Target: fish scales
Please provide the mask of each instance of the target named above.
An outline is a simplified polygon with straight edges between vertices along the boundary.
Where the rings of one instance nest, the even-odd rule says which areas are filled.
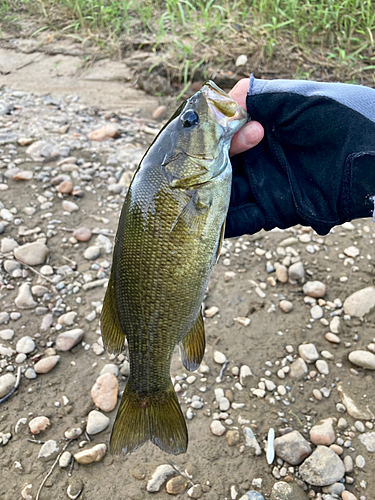
[[[186,451],[187,443],[186,425],[170,377],[170,364],[175,345],[180,344],[183,362],[188,369],[197,369],[204,353],[204,328],[201,313],[201,305],[212,268],[219,252],[230,197],[231,183],[231,169],[228,152],[231,137],[247,120],[247,114],[212,82],[208,82],[197,94],[181,106],[151,146],[143,159],[129,188],[122,211],[117,234],[110,280],[103,307],[102,330],[104,345],[111,351],[120,351],[126,336],[128,343],[130,363],[130,374],[111,437],[112,452],[130,452],[149,440],[167,452],[176,454]]]

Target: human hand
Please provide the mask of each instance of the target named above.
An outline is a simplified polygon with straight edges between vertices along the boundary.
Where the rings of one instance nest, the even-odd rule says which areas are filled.
[[[232,156],[243,152],[257,145],[262,139],[264,135],[264,130],[261,124],[255,121],[250,121],[235,134],[232,140],[229,154]],[[246,98],[248,91],[250,79],[248,77],[247,79],[243,79],[238,82],[228,94],[246,111]]]

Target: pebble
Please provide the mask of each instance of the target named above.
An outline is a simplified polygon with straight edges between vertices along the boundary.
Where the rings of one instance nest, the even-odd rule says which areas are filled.
[[[66,450],[66,451],[63,452],[59,460],[59,465],[61,468],[65,468],[70,464],[72,456],[70,452]]]
[[[357,500],[357,497],[352,493],[346,490],[346,491],[343,492],[341,496],[342,500]]]
[[[361,455],[357,455],[357,457],[355,459],[355,464],[358,468],[362,468],[361,469],[365,467],[366,461],[365,463],[365,458]]]
[[[113,364],[114,363],[111,363],[104,365],[99,374],[100,375],[104,374],[105,373],[111,373],[117,377],[119,372],[117,365]]]
[[[223,364],[225,363],[227,359],[225,355],[225,354],[221,353],[223,352],[218,351],[214,351],[214,361],[219,364]]]
[[[88,414],[87,425],[86,431],[90,435],[98,434],[104,430],[109,426],[110,420],[107,416],[98,411],[94,410]]]
[[[288,272],[287,267],[281,264],[276,267],[276,271],[275,273],[277,278],[280,283],[287,283],[288,279]]]
[[[375,354],[372,353],[368,351],[362,350],[357,350],[349,353],[348,358],[350,362],[362,368],[371,370],[375,370]]]
[[[11,329],[0,330],[0,338],[3,340],[12,340],[12,339],[14,335],[14,331]]]
[[[100,257],[101,253],[101,247],[99,246],[94,245],[87,248],[84,252],[84,258],[88,260],[94,260]]]
[[[165,484],[166,480],[172,475],[175,475],[176,471],[171,465],[164,464],[159,466],[158,466],[152,475],[150,480],[147,483],[147,488],[146,486],[147,491],[152,493],[160,491],[161,487]]]
[[[10,373],[6,373],[8,374],[2,375],[0,377],[0,399],[10,392],[10,391],[14,386],[16,382],[16,379],[14,375]]]
[[[314,305],[310,310],[310,314],[313,319],[319,319],[323,317],[324,316],[324,312],[321,306],[317,305]]]
[[[234,446],[239,443],[240,439],[240,434],[238,430],[236,429],[230,429],[232,430],[228,430],[225,436],[226,439],[229,446]]]
[[[45,431],[51,424],[50,421],[47,417],[43,416],[39,416],[32,419],[29,423],[29,428],[31,432],[35,435]]]
[[[340,320],[339,316],[336,316],[330,321],[329,326],[330,332],[337,334],[340,332]]]
[[[0,312],[0,324],[7,324],[9,320],[9,313],[5,312]]]
[[[245,54],[242,54],[238,56],[235,63],[235,66],[238,67],[246,65],[248,58]]]
[[[307,500],[307,496],[303,490],[294,482],[289,482],[279,481],[281,482],[276,482],[273,486],[270,497],[270,500]]]
[[[37,375],[34,369],[32,368],[28,368],[25,372],[25,377],[30,380],[37,378]]]
[[[374,452],[375,450],[375,432],[370,432],[372,433],[367,432],[369,433],[364,433],[359,435],[359,439],[369,452]]]
[[[326,285],[323,283],[319,281],[309,281],[304,284],[303,289],[304,294],[311,297],[316,298],[323,298],[326,292]]]
[[[317,360],[315,364],[316,367],[319,372],[320,373],[326,375],[330,374],[329,373],[329,368],[328,363],[324,360]]]
[[[339,344],[341,341],[339,337],[336,334],[329,332],[325,334],[325,339],[330,342],[335,344]]]
[[[37,457],[43,461],[47,461],[52,460],[58,456],[60,450],[58,446],[56,441],[52,440],[47,440],[42,446]]]
[[[305,277],[305,272],[304,267],[302,262],[296,262],[290,266],[288,270],[289,278],[293,280],[299,281],[303,281]]]
[[[92,236],[92,234],[91,230],[85,227],[81,227],[73,231],[73,236],[77,241],[82,242],[86,242],[90,240]]]
[[[13,251],[19,246],[17,242],[12,238],[4,238],[1,240],[1,244],[0,249],[1,253],[9,253]]]
[[[108,139],[117,137],[119,135],[119,131],[117,127],[112,124],[108,124],[95,130],[91,132],[87,135],[88,139],[92,141],[103,141]]]
[[[299,465],[311,454],[312,450],[310,443],[297,431],[293,431],[279,437],[274,440],[274,446],[276,455],[292,465]]]
[[[62,183],[58,185],[57,189],[59,193],[66,194],[71,194],[73,190],[73,184],[71,181],[67,180],[65,181],[62,182]]]
[[[195,484],[190,488],[188,489],[187,494],[189,498],[198,499],[202,496],[203,492],[202,487],[200,484]]]
[[[71,213],[75,212],[79,210],[79,206],[75,203],[71,201],[65,200],[62,202],[62,206],[63,210]]]
[[[20,285],[17,297],[16,296],[15,302],[16,306],[21,309],[31,309],[35,308],[38,304],[34,300],[31,292],[30,285],[29,283],[24,283]]]
[[[355,258],[356,257],[360,254],[360,251],[358,247],[354,246],[349,246],[351,247],[348,247],[343,250],[344,254],[348,256],[349,257]]]
[[[49,356],[45,358],[40,359],[34,366],[34,369],[37,374],[45,374],[49,372],[56,366],[60,359],[60,355],[52,355],[54,356]]]
[[[103,411],[108,412],[112,411],[116,407],[118,394],[118,382],[116,377],[111,373],[107,373],[99,376],[91,390],[91,394],[93,399],[96,406]]]
[[[34,242],[32,243],[27,243],[14,249],[14,255],[16,259],[23,263],[27,264],[31,266],[35,266],[40,265],[44,263],[49,253],[49,249],[44,243],[38,242]]]
[[[152,115],[153,119],[157,120],[161,120],[165,115],[167,110],[167,107],[164,105],[160,105],[153,111]]]
[[[239,500],[264,500],[264,496],[260,493],[254,490],[252,490],[247,492],[242,496],[241,496]]]
[[[205,317],[210,318],[214,316],[219,312],[219,308],[216,306],[212,306],[204,311]]]
[[[315,361],[319,358],[319,354],[314,344],[310,343],[306,344],[303,344],[299,345],[298,350],[299,354],[303,360],[309,363],[311,363]]]
[[[74,329],[69,331],[59,334],[56,340],[56,348],[61,351],[66,351],[70,350],[81,341],[84,335],[84,330],[80,329]]]
[[[185,491],[187,487],[187,481],[184,477],[179,475],[180,476],[174,477],[167,482],[166,486],[166,490],[168,494],[175,495],[183,494]]]
[[[295,360],[295,361],[291,363],[290,368],[289,374],[292,379],[297,380],[298,380],[304,377],[308,372],[308,368],[305,361],[301,358],[300,357]]]
[[[327,486],[339,481],[344,477],[345,471],[344,465],[341,459],[336,455],[334,451],[327,447],[319,445],[314,451],[303,463],[299,468],[299,472],[303,480],[309,484],[315,486]]]
[[[223,435],[226,431],[226,429],[224,425],[218,420],[213,420],[210,425],[210,428],[213,435],[219,436]]]
[[[336,436],[333,427],[333,418],[327,418],[315,425],[310,429],[310,438],[311,442],[315,445],[323,445],[328,446],[334,443]]]
[[[30,337],[29,336],[25,336],[18,340],[18,341],[16,345],[16,351],[19,353],[29,354],[30,353],[35,349],[35,344],[34,340]]]
[[[356,317],[362,317],[366,315],[375,305],[375,288],[371,286],[359,290],[355,292],[351,295],[345,300],[343,305],[345,314]]]
[[[289,313],[293,308],[293,303],[287,300],[281,300],[279,303],[279,307],[281,311],[285,313]]]
[[[351,397],[346,394],[341,384],[337,386],[337,391],[341,399],[343,404],[344,404],[349,415],[356,419],[361,420],[371,420],[375,418],[373,413],[368,407],[364,408],[360,408]]]
[[[244,432],[245,442],[245,446],[249,447],[252,451],[254,455],[259,456],[260,456],[262,452],[259,444],[254,434],[253,430],[249,427],[244,427],[243,432]]]
[[[98,462],[103,459],[106,453],[107,449],[105,444],[98,444],[93,447],[79,452],[74,455],[74,459],[80,464],[90,464],[94,462]]]
[[[349,455],[348,455],[344,457],[343,461],[345,469],[345,472],[348,473],[352,472],[354,468],[354,465],[352,457]]]

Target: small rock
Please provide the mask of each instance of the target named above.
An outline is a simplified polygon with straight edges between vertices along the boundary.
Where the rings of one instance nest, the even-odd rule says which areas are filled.
[[[75,203],[71,201],[65,200],[62,203],[62,207],[64,211],[71,212],[69,213],[75,212],[79,210],[79,206]]]
[[[85,227],[81,227],[73,231],[73,237],[78,241],[82,242],[86,242],[90,240],[92,236],[92,234],[91,230]]]
[[[246,55],[244,54],[242,54],[238,56],[236,60],[235,65],[237,67],[243,66],[247,63],[248,59]]]
[[[59,193],[64,194],[70,194],[73,190],[73,184],[71,181],[67,180],[58,185],[57,189]]]
[[[74,459],[81,464],[90,464],[94,462],[98,462],[104,458],[107,449],[105,444],[98,444],[93,447],[79,452],[74,455]]]
[[[226,429],[224,425],[218,420],[213,420],[210,425],[210,428],[213,435],[219,436],[223,435],[226,431]]]
[[[1,240],[1,244],[0,249],[1,253],[9,253],[13,251],[20,246],[18,244],[13,238],[4,238]]]
[[[279,303],[279,307],[281,311],[285,313],[289,313],[293,308],[293,303],[287,300],[281,300]]]
[[[19,288],[18,294],[15,300],[15,303],[18,308],[23,309],[31,309],[35,308],[38,304],[34,301],[30,288],[30,284],[28,283],[23,283]]]
[[[330,374],[329,373],[329,368],[328,363],[324,360],[317,360],[315,364],[316,367],[319,372],[320,373],[326,375]]]
[[[245,446],[250,447],[250,448],[253,452],[254,455],[259,456],[262,454],[261,449],[259,444],[254,434],[253,430],[249,427],[244,427],[243,432],[244,432],[245,442]]]
[[[308,370],[308,368],[305,361],[301,358],[297,358],[294,362],[291,363],[290,368],[289,374],[292,379],[298,380],[302,378],[307,374]]]
[[[202,487],[200,484],[196,484],[189,488],[189,490],[187,492],[188,497],[194,499],[200,499],[203,493]]]
[[[345,314],[356,317],[362,317],[366,315],[375,305],[375,287],[367,287],[357,291],[351,295],[345,300],[343,305]]]
[[[84,258],[88,260],[94,260],[101,256],[101,247],[99,246],[91,246],[87,248],[84,253]]]
[[[339,344],[341,341],[339,337],[336,334],[329,332],[325,334],[325,339],[330,342],[334,344]]]
[[[369,433],[364,433],[359,435],[359,439],[369,452],[374,452],[375,450],[375,432],[367,432]]]
[[[372,353],[368,351],[362,350],[357,350],[349,353],[348,358],[350,362],[362,368],[371,370],[375,370],[375,354]]]
[[[249,366],[245,365],[242,365],[240,369],[240,382],[242,386],[245,386],[246,382],[246,380],[248,377],[253,376],[253,375]]]
[[[7,395],[14,386],[16,382],[16,379],[14,375],[10,373],[6,373],[8,374],[2,375],[0,377],[0,399]]]
[[[118,368],[115,364],[109,363],[110,364],[106,364],[101,370],[99,374],[100,375],[104,374],[105,373],[111,373],[117,377],[119,372]]]
[[[176,473],[175,469],[170,465],[165,464],[157,467],[148,483],[146,488],[148,492],[158,492],[164,484],[166,482],[167,478]]]
[[[11,329],[6,329],[1,331],[0,332],[0,338],[3,340],[12,340],[12,339],[14,335],[14,331]]]
[[[330,322],[329,326],[330,332],[335,333],[333,334],[338,334],[340,330],[340,320],[339,316],[335,316]]]
[[[292,465],[299,465],[311,454],[312,450],[310,443],[297,431],[293,431],[275,439],[274,444],[275,452],[277,456],[284,460]]]
[[[364,468],[366,463],[364,457],[361,455],[357,455],[357,457],[355,459],[355,463],[358,468]]]
[[[216,306],[212,306],[204,311],[205,317],[210,318],[214,316],[219,312],[219,308]]]
[[[282,283],[287,283],[288,279],[288,271],[285,265],[278,265],[276,268],[276,276],[279,282]]]
[[[102,141],[119,136],[119,131],[117,127],[115,125],[111,124],[106,124],[106,125],[89,133],[87,136],[89,140],[94,141]]]
[[[110,422],[110,419],[98,411],[94,410],[89,413],[87,423],[87,427],[86,429],[88,434],[91,435],[97,434],[101,432],[107,428]]]
[[[16,351],[19,353],[29,354],[30,353],[35,349],[35,344],[34,340],[30,337],[28,336],[24,336],[26,337],[23,337],[17,342],[16,347]]]
[[[214,361],[219,364],[223,364],[227,361],[226,355],[219,351],[215,351],[214,354]]]
[[[49,249],[44,243],[38,242],[34,242],[32,243],[27,243],[21,246],[14,249],[14,255],[16,259],[23,263],[27,264],[31,266],[35,266],[43,264],[49,253]]]
[[[308,296],[316,298],[323,298],[326,292],[326,285],[323,283],[319,281],[309,281],[304,284],[303,289],[304,294]]]
[[[239,500],[264,500],[264,496],[260,493],[254,490],[252,490],[247,492],[242,496],[241,496]]]
[[[58,455],[60,450],[58,446],[56,441],[52,440],[47,440],[42,446],[39,452],[38,457],[40,459],[44,461],[54,460],[53,459]]]
[[[44,374],[50,372],[56,365],[59,361],[61,356],[57,355],[52,355],[54,356],[49,356],[40,360],[35,364],[34,369],[37,374]]]
[[[357,500],[357,497],[352,493],[346,490],[346,491],[343,492],[341,496],[342,500]]]
[[[311,442],[315,445],[324,445],[328,446],[334,443],[335,439],[335,433],[333,427],[333,422],[332,418],[327,418],[315,425],[310,429],[310,438]]]
[[[67,351],[73,348],[77,344],[81,341],[84,335],[84,330],[80,329],[75,329],[59,334],[56,340],[56,348],[61,351]]]
[[[240,439],[240,434],[238,430],[236,429],[230,429],[232,430],[228,430],[225,436],[228,444],[230,446],[234,446],[239,443]]]
[[[47,417],[43,416],[39,416],[32,419],[29,423],[29,428],[31,432],[35,435],[45,431],[51,424],[50,421]]]
[[[271,493],[270,500],[307,500],[307,496],[303,490],[294,482],[289,482],[279,481],[281,482],[276,482],[273,486]]]
[[[356,257],[360,254],[360,251],[358,247],[354,246],[350,246],[350,247],[344,249],[343,253],[349,257],[355,258]]]
[[[310,343],[306,344],[303,344],[299,345],[298,350],[299,354],[303,360],[309,363],[311,363],[315,361],[319,358],[319,354],[314,344]]]
[[[324,316],[324,312],[321,306],[317,305],[314,305],[310,310],[310,314],[313,319],[319,319],[323,317]]]
[[[176,476],[178,477],[174,477],[167,482],[166,486],[166,490],[168,494],[174,495],[183,494],[185,491],[187,487],[187,483],[186,479],[182,476]]]
[[[345,473],[344,465],[341,459],[330,448],[323,446],[318,446],[314,452],[300,465],[299,470],[302,479],[309,484],[315,486],[325,486],[330,485],[341,480]]]
[[[345,469],[345,472],[348,473],[352,472],[354,468],[354,465],[352,457],[349,455],[348,455],[344,457],[343,461]]]
[[[66,451],[63,452],[59,460],[59,465],[61,468],[65,468],[70,464],[72,455],[71,454],[70,452],[66,450]]]
[[[34,369],[30,368],[28,368],[25,372],[25,377],[30,380],[37,378],[37,375]]]
[[[299,281],[303,281],[305,276],[305,274],[304,267],[302,262],[296,262],[290,266],[288,270],[289,278],[293,280]]]
[[[108,412],[112,411],[115,407],[117,403],[118,391],[118,382],[116,377],[111,373],[105,373],[99,376],[91,390],[91,394],[95,404],[99,408],[103,411]]]
[[[161,120],[164,117],[167,110],[166,106],[164,105],[160,105],[153,111],[152,115],[153,119],[157,120]]]
[[[371,420],[375,418],[373,413],[368,407],[364,408],[360,408],[351,397],[346,394],[341,384],[337,386],[337,391],[342,401],[346,408],[349,415],[356,419],[361,420]]]

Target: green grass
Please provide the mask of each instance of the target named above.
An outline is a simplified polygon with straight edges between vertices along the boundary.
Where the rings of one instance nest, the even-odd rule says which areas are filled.
[[[355,71],[357,66],[366,71],[373,66],[375,59],[373,55],[375,32],[375,2],[368,0],[255,0],[111,0],[104,1],[89,0],[0,0],[0,16],[3,20],[27,12],[42,14],[45,24],[65,34],[83,33],[109,47],[121,48],[123,52],[146,46],[155,52],[154,65],[164,64],[179,81],[187,84],[193,77],[195,72],[210,62],[219,67],[227,61],[230,53],[232,60],[241,53],[249,54],[249,50],[260,50],[263,58],[272,58],[275,53],[282,54],[284,44],[308,50],[316,50],[339,66],[345,66]]]

